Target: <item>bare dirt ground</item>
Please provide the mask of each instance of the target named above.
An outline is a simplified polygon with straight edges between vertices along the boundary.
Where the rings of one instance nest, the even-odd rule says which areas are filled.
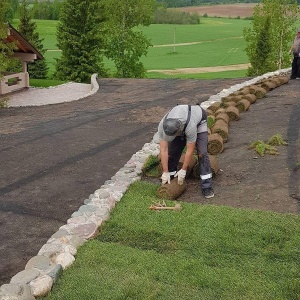
[[[201,194],[198,180],[190,176],[187,180],[187,190],[177,200],[202,204],[227,205],[239,208],[246,208],[271,211],[279,213],[287,213],[298,214],[300,210],[300,107],[299,99],[300,91],[298,81],[294,80],[285,85],[268,92],[267,97],[259,100],[251,106],[247,112],[241,113],[240,120],[231,123],[229,129],[229,139],[224,145],[224,151],[217,156],[220,172],[213,180],[215,195],[213,199],[206,200]],[[260,140],[267,142],[271,137],[279,134],[288,142],[288,146],[278,146],[279,155],[266,155],[262,157],[252,149],[248,149],[252,142]],[[159,179],[144,178],[159,184]]]
[[[239,17],[243,18],[252,16],[253,12],[253,10],[256,4],[247,4],[239,3],[239,4],[217,5],[200,6],[192,7],[186,7],[178,8],[178,10],[187,12],[192,13],[196,13],[202,16],[206,14],[210,17],[230,17],[234,18]]]
[[[150,70],[147,72],[158,72],[171,75],[180,74],[196,74],[200,73],[219,72],[225,71],[242,70],[249,68],[249,64],[238,64],[236,65],[220,66],[212,67],[208,67],[188,68],[180,68],[172,70]]]

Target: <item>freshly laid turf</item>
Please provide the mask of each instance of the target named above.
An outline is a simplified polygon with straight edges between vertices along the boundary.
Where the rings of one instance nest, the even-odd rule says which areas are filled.
[[[46,299],[142,299],[181,299],[221,300],[244,299],[262,300],[269,299],[300,299],[300,276],[299,272],[300,238],[300,219],[299,215],[279,214],[268,212],[186,203],[180,203],[184,209],[178,212],[170,211],[157,212],[148,209],[151,204],[160,201],[156,197],[157,185],[141,182],[132,185],[113,211],[110,220],[104,224],[98,237],[88,242],[79,249],[76,260],[72,267],[64,271],[51,293]],[[171,201],[167,201],[167,205],[176,205]]]

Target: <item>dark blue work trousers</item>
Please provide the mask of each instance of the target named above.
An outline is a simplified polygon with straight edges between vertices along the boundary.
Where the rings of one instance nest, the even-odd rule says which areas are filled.
[[[208,188],[212,188],[212,175],[209,158],[207,150],[208,136],[207,132],[197,133],[196,147],[197,151],[199,164],[200,182],[200,186],[202,190]],[[172,142],[169,142],[169,147],[168,145],[169,150],[168,169],[171,174],[177,171],[179,161],[183,151],[186,145],[186,138],[180,136],[176,136]]]

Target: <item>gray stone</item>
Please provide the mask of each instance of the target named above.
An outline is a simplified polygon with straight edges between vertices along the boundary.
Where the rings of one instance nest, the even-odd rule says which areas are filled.
[[[78,217],[83,215],[83,213],[78,211],[74,212],[71,216],[73,218]]]
[[[47,271],[47,275],[51,277],[54,283],[56,282],[63,270],[62,266],[59,264],[55,265],[48,273]]]
[[[0,287],[0,299],[3,300],[35,300],[35,297],[31,294],[31,290],[29,286],[24,284],[25,285],[16,284],[12,283],[10,284],[5,284]]]
[[[111,195],[105,190],[101,189],[99,190],[98,190],[94,193],[100,198],[107,198]]]
[[[11,279],[10,283],[23,284],[27,284],[31,281],[37,278],[40,274],[40,273],[38,270],[34,269],[26,269],[28,270],[24,270],[18,273],[14,276]]]
[[[49,244],[44,244],[40,250],[39,249],[38,255],[42,255],[45,256],[50,257],[58,253],[62,252],[62,245],[60,244],[53,243]]]
[[[63,236],[68,235],[68,232],[65,230],[61,229],[59,230],[50,237],[55,238],[59,238]]]
[[[61,265],[63,269],[65,269],[72,265],[75,260],[74,256],[70,255],[72,254],[66,253],[62,253],[58,255],[55,259],[55,261],[56,263]]]
[[[70,235],[69,243],[75,247],[76,248],[81,247],[79,246],[83,245],[86,241],[87,240],[77,235],[72,235],[71,237]]]
[[[90,199],[86,199],[82,202],[86,205],[88,204],[91,203],[92,199],[93,201],[94,196]]]
[[[80,207],[79,210],[81,212],[85,214],[87,213],[91,213],[95,212],[97,208],[95,206],[91,205],[84,205]]]
[[[98,230],[98,226],[95,225],[97,224],[91,223],[85,223],[87,224],[78,225],[72,229],[72,234],[78,235],[79,236],[85,239],[89,239],[93,237],[97,234]]]
[[[27,263],[25,267],[25,270],[30,269],[37,268],[35,269],[43,270],[47,269],[51,264],[51,263],[50,259],[44,256],[38,255],[39,256],[32,257]]]
[[[48,275],[43,275],[34,280],[29,284],[31,289],[31,293],[36,297],[41,297],[47,295],[51,290],[53,283],[53,279]]]

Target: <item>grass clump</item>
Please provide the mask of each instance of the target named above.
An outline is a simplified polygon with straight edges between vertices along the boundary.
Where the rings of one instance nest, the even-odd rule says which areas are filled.
[[[211,129],[215,123],[215,117],[211,116],[207,116],[207,124],[208,128],[210,128]]]
[[[261,140],[256,141],[250,144],[251,145],[247,148],[250,149],[255,149],[255,150],[260,156],[264,156],[265,154],[274,155],[278,155],[279,153],[276,147],[274,146],[287,145],[288,145],[284,140],[280,134],[275,134],[269,139],[267,143]]]
[[[259,140],[254,142],[247,148],[250,149],[255,149],[255,150],[260,156],[264,156],[266,154],[274,155],[278,155],[279,153],[276,147],[270,145],[265,143],[264,141]]]
[[[288,145],[286,141],[285,142],[281,134],[277,134],[273,136],[269,139],[268,144],[273,146]]]
[[[145,162],[142,168],[142,171],[144,175],[152,177],[158,177],[160,174],[158,168],[158,164],[159,166],[160,161],[159,157],[154,155],[150,155]]]
[[[151,203],[159,201],[155,194],[159,185],[142,182],[132,184],[112,213],[110,219],[103,225],[97,238],[84,244],[78,251],[76,261],[69,269],[65,270],[54,286],[52,292],[45,299],[66,299],[70,300],[87,299],[160,299],[169,300],[201,299],[210,300],[253,299],[257,300],[274,299],[279,300],[300,298],[300,284],[299,267],[300,219],[298,215],[279,214],[267,212],[206,205],[202,206],[190,203],[181,203],[182,211],[153,211],[148,209]],[[174,205],[173,201],[166,201],[168,206]]]

